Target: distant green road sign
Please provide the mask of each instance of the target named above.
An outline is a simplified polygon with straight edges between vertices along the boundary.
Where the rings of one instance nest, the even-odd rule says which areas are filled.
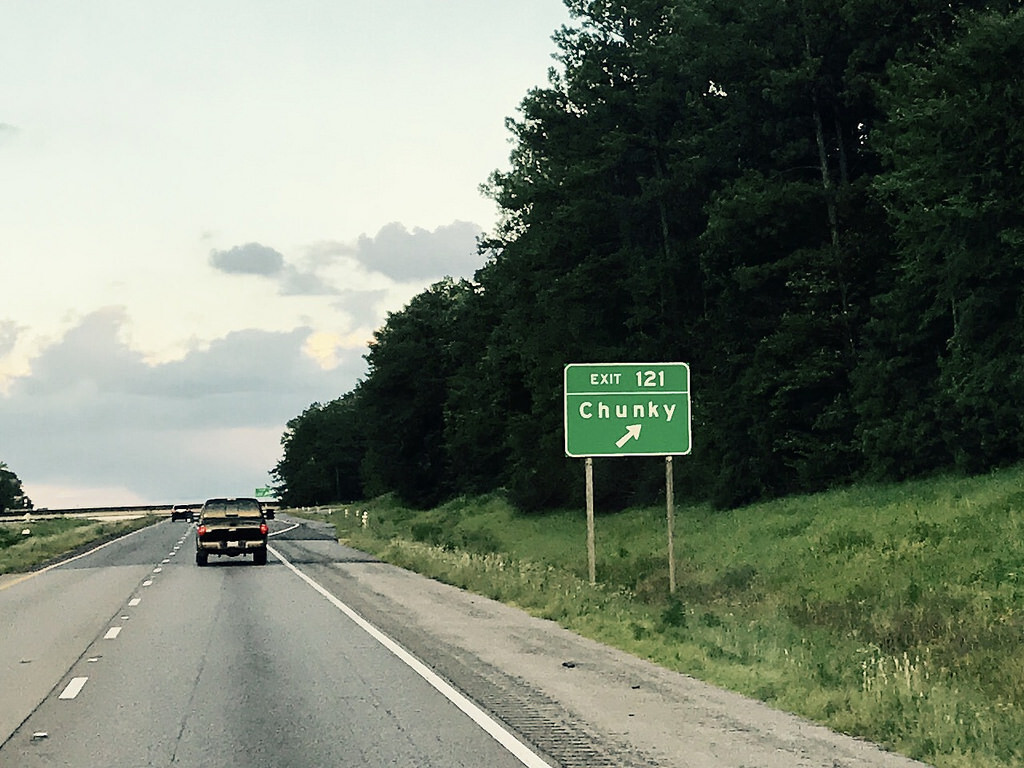
[[[272,487],[259,487],[255,489],[255,496],[258,498],[266,498],[274,496],[274,492]]]
[[[564,416],[565,452],[569,457],[686,455],[691,451],[690,373],[687,363],[598,363],[594,364],[568,364],[564,370]]]

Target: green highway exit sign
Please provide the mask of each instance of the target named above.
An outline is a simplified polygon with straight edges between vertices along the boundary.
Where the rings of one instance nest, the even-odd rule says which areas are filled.
[[[691,451],[690,375],[687,363],[590,363],[567,365],[564,370],[564,418],[565,452],[569,457],[686,455]]]

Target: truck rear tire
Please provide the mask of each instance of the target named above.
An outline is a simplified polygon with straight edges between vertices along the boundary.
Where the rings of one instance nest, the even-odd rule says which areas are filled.
[[[266,565],[267,561],[267,549],[264,547],[255,551],[253,555],[253,561],[254,565]]]
[[[197,550],[196,555],[196,562],[197,566],[206,566],[208,563],[208,553],[198,550]]]

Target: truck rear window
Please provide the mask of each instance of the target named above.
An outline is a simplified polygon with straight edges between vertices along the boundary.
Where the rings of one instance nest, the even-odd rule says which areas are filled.
[[[247,502],[225,501],[227,502],[217,502],[207,503],[202,510],[205,517],[234,517],[257,518],[261,518],[261,511],[258,503],[251,502]]]

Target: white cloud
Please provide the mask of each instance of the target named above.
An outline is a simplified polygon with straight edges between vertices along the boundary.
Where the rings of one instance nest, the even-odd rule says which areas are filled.
[[[393,223],[351,244],[327,241],[292,249],[296,258],[253,240],[232,248],[207,250],[210,280],[191,285],[186,293],[165,278],[159,301],[138,305],[110,305],[81,314],[67,313],[63,330],[48,336],[12,319],[0,319],[0,458],[15,469],[35,503],[57,509],[80,488],[84,500],[110,495],[107,503],[167,502],[228,493],[246,493],[267,482],[267,473],[281,456],[280,438],[287,422],[315,401],[326,402],[351,390],[365,371],[366,345],[386,315],[442,275],[471,275],[476,268],[475,241],[479,226],[457,221],[431,231]],[[175,342],[176,354],[152,345],[161,332]]]
[[[248,489],[276,461],[283,424],[313,403],[350,391],[365,368],[365,342],[387,316],[441,276],[470,277],[481,264],[474,239],[497,212],[477,187],[497,168],[507,165],[510,149],[505,120],[552,65],[552,32],[569,19],[563,0],[416,0],[368,3],[351,0],[311,0],[301,13],[284,1],[209,0],[162,6],[106,0],[49,0],[45,3],[0,3],[0,63],[25,75],[5,81],[0,123],[4,184],[0,184],[0,226],[7,291],[0,306],[0,452],[40,504],[52,493],[153,501]]]
[[[14,321],[8,320],[0,321],[0,360],[8,355],[14,348],[22,329]]]
[[[457,221],[450,225],[440,226],[431,232],[418,227],[409,230],[401,223],[393,222],[382,228],[375,237],[360,236],[354,255],[366,268],[380,272],[395,280],[419,280],[445,277],[471,277],[482,264],[482,258],[477,254],[476,243],[477,237],[482,234],[482,228],[474,223]]]
[[[325,402],[346,393],[363,370],[362,350],[304,327],[286,333],[240,329],[175,361],[150,365],[129,344],[125,330],[129,324],[122,308],[107,308],[91,314],[31,361],[31,373],[15,379],[6,396],[0,396],[0,456],[18,474],[35,503],[55,508],[56,502],[38,497],[39,490],[73,487],[119,489],[135,498],[157,501],[248,492],[267,481],[266,474],[280,457],[280,438],[287,422],[315,401]],[[327,354],[332,366],[323,366]]]
[[[310,271],[302,271],[289,265],[285,270],[280,282],[280,294],[288,296],[313,296],[336,295],[339,291],[314,272]]]
[[[253,242],[243,245],[234,247],[225,251],[212,250],[210,257],[210,264],[216,269],[231,274],[273,275],[281,272],[284,262],[284,256],[272,248]]]
[[[339,334],[326,332],[314,332],[309,334],[302,350],[324,370],[332,370],[338,367],[344,359],[346,352],[355,349],[364,352],[368,342],[367,338],[356,333],[345,336]]]
[[[445,276],[471,278],[482,262],[477,252],[477,238],[483,233],[480,226],[470,222],[457,221],[430,231],[419,227],[408,228],[399,222],[392,222],[381,228],[375,236],[361,235],[354,244],[322,242],[307,248],[299,264],[288,261],[282,253],[268,246],[253,242],[223,250],[212,250],[209,263],[216,271],[229,275],[260,276],[276,282],[281,296],[330,296],[344,293],[351,298],[353,277],[369,285],[381,283],[372,276],[378,275],[397,283],[430,283]]]

